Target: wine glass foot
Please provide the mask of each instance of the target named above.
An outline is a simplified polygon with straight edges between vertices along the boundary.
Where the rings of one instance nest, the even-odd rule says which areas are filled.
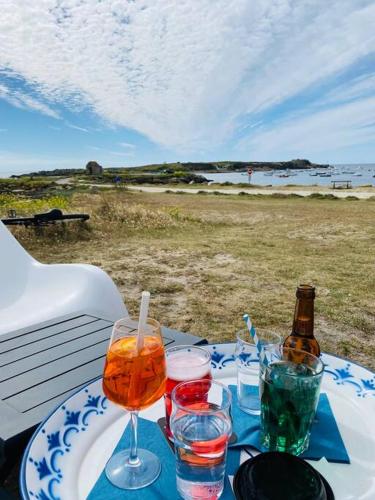
[[[161,465],[157,456],[147,450],[142,449],[138,449],[137,453],[139,460],[139,465],[129,465],[129,455],[130,450],[124,450],[117,453],[111,457],[105,468],[105,472],[108,479],[112,484],[119,488],[124,489],[134,490],[145,487],[153,483],[159,475],[161,470]]]

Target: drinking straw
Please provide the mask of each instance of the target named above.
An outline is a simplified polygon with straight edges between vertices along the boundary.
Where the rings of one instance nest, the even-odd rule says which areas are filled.
[[[137,348],[138,354],[142,350],[144,343],[144,332],[146,325],[147,321],[149,304],[150,298],[150,292],[146,291],[143,291],[142,294],[140,310],[138,326],[137,344]]]
[[[268,360],[266,354],[263,350],[262,348],[262,344],[259,339],[256,333],[255,327],[254,327],[248,314],[244,314],[243,317],[249,332],[253,340],[260,357],[263,361],[266,366],[268,365]]]

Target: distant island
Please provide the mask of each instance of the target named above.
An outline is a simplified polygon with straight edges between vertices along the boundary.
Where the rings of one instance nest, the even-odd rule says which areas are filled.
[[[289,161],[277,162],[228,161],[208,162],[181,162],[152,164],[132,167],[112,168],[104,168],[95,161],[89,161],[84,169],[64,169],[44,170],[27,174],[16,175],[10,176],[15,179],[47,177],[51,178],[64,177],[94,181],[98,183],[119,182],[123,183],[144,184],[175,184],[180,183],[201,184],[211,182],[203,174],[246,172],[249,167],[254,171],[287,170],[316,169],[323,169],[328,168],[329,164],[315,164],[306,159],[294,159]]]
[[[280,162],[236,161],[202,162],[183,162],[156,164],[134,167],[131,170],[137,169],[146,172],[164,172],[168,171],[171,173],[177,170],[193,172],[198,171],[204,173],[213,173],[218,172],[222,173],[227,172],[246,172],[247,168],[251,167],[255,171],[284,170],[291,169],[303,169],[328,168],[330,164],[319,164],[313,163],[306,159],[294,159],[287,161]]]

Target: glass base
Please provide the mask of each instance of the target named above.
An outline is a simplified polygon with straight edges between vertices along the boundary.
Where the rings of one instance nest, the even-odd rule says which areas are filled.
[[[285,452],[296,456],[300,455],[308,449],[309,443],[310,433],[303,437],[292,440],[290,436],[287,438],[283,436],[274,436],[261,432],[261,451],[272,451]]]
[[[261,413],[261,410],[258,408],[251,408],[240,405],[239,404],[240,409],[246,413],[252,415],[258,415],[258,417]]]
[[[161,465],[159,459],[152,453],[143,449],[138,449],[138,457],[139,461],[138,465],[129,465],[129,456],[130,450],[123,450],[114,455],[108,462],[105,468],[105,472],[108,479],[115,486],[122,489],[134,490],[145,487],[153,483],[159,475],[161,470]]]

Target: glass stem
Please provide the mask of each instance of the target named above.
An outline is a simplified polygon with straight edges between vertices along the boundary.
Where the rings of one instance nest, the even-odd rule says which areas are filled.
[[[129,462],[128,460],[129,465],[134,466],[138,466],[140,465],[140,461],[137,454],[137,434],[138,416],[138,412],[136,411],[132,411],[130,412],[131,426],[131,434],[130,449]]]

